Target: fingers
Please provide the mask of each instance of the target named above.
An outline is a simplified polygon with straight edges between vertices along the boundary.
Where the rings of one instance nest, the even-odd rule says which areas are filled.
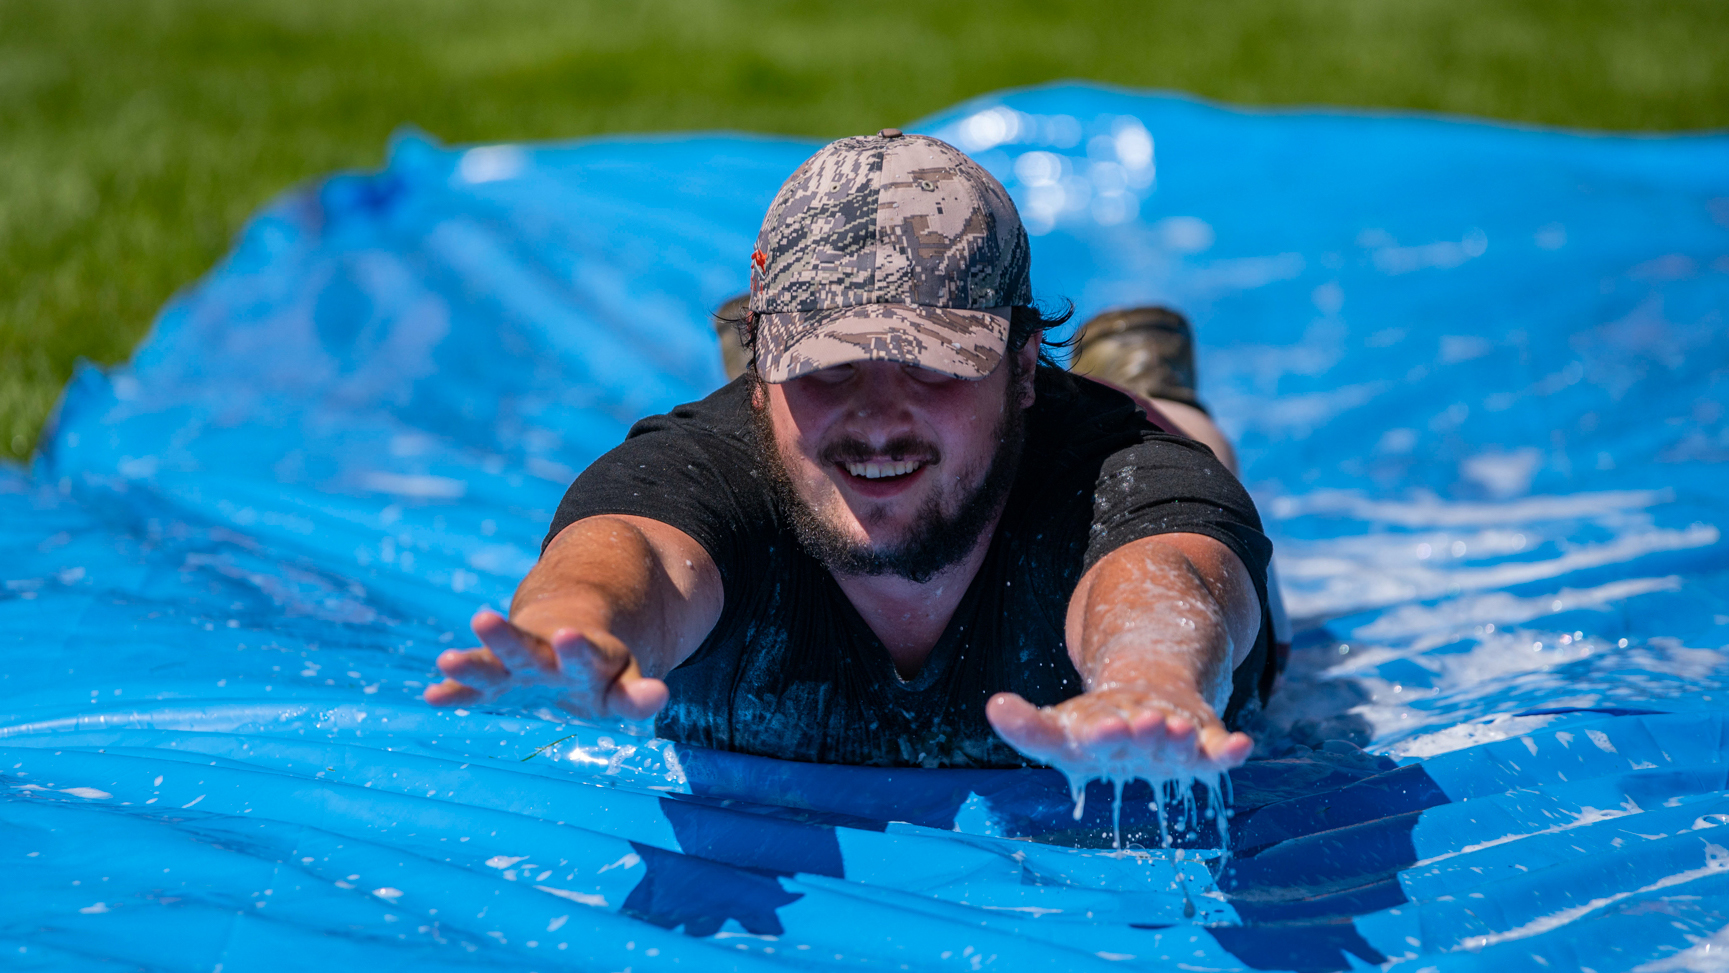
[[[509,671],[526,672],[545,667],[552,661],[544,643],[538,638],[518,628],[497,612],[488,609],[478,612],[471,621],[471,628],[486,646]]]
[[[613,683],[629,668],[636,664],[622,644],[604,642],[570,629],[559,629],[553,633],[550,644],[556,666],[562,678],[574,692],[589,695],[597,701],[604,699]]]
[[[1254,748],[1253,739],[1243,732],[1228,732],[1222,727],[1215,727],[1202,735],[1200,742],[1202,752],[1221,770],[1227,770],[1243,765]]]
[[[527,703],[539,698],[581,718],[613,716],[644,720],[663,708],[670,694],[664,682],[643,677],[627,647],[603,632],[588,635],[571,629],[559,629],[547,640],[521,629],[496,612],[484,610],[475,615],[470,625],[485,644],[479,648],[444,651],[436,662],[448,679],[425,690],[422,696],[432,705],[449,706],[479,701]]]
[[[1166,715],[1161,719],[1155,713],[1145,737],[1149,742],[1158,741],[1166,751],[1176,754],[1193,753],[1197,747],[1197,728],[1194,722],[1186,717],[1175,715]]]
[[[1083,747],[1096,750],[1112,750],[1134,745],[1138,741],[1131,721],[1116,713],[1106,713],[1090,719],[1074,721],[1070,728],[1071,740]]]
[[[1018,695],[1006,692],[997,694],[987,702],[986,711],[987,719],[1002,738],[1022,753],[1036,760],[1049,763],[1068,749],[1069,742],[1067,733],[1053,710],[1036,707]]]
[[[477,687],[491,687],[503,685],[509,680],[511,673],[488,648],[450,649],[440,654],[437,660],[438,669],[451,679]]]
[[[1044,710],[1011,693],[994,696],[987,705],[987,717],[1002,738],[1027,756],[1072,772],[1108,772],[1149,777],[1166,776],[1176,768],[1190,768],[1196,772],[1229,770],[1244,763],[1254,747],[1248,735],[1228,731],[1214,719],[1203,724],[1187,713],[1172,712],[1166,703],[1144,698],[1112,698],[1110,694],[1085,694]]]
[[[483,696],[480,692],[453,679],[449,679],[426,688],[422,697],[433,706],[455,706],[480,700]]]
[[[669,689],[663,681],[635,675],[634,677],[622,677],[614,683],[607,696],[607,706],[612,713],[625,719],[642,720],[653,716],[665,705],[669,697]]]

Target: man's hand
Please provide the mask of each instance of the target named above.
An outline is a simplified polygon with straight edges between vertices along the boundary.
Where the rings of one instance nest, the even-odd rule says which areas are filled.
[[[481,702],[531,710],[542,706],[556,708],[579,718],[646,719],[659,711],[669,697],[665,682],[645,677],[629,649],[611,633],[560,628],[546,640],[515,625],[494,611],[481,611],[470,623],[484,647],[443,652],[436,662],[448,679],[425,690],[424,699],[439,707]]]
[[[1142,538],[1107,555],[1082,577],[1070,602],[1066,633],[1073,659],[1088,691],[1057,705],[1040,709],[1013,693],[999,693],[987,703],[987,717],[1002,738],[1030,758],[1061,769],[1075,780],[1101,777],[1162,779],[1221,772],[1243,764],[1254,746],[1247,734],[1227,731],[1219,716],[1231,697],[1233,671],[1252,649],[1260,622],[1260,606],[1250,576],[1236,556],[1219,541],[1203,535],[1175,534]]]
[[[1158,780],[1189,775],[1199,776],[1228,770],[1242,764],[1253,748],[1252,740],[1244,733],[1227,731],[1211,708],[1197,698],[1184,705],[1174,704],[1162,694],[1123,689],[1112,689],[1080,695],[1051,707],[1038,708],[1013,693],[998,693],[987,703],[987,716],[996,731],[1017,750],[1038,761],[1059,768],[1077,780],[1108,777]]]
[[[442,652],[436,663],[449,679],[426,690],[423,698],[437,707],[481,703],[526,709],[555,708],[580,718],[644,719],[657,713],[668,700],[668,687],[656,676],[672,671],[691,654],[717,622],[722,604],[721,578],[706,550],[677,528],[637,516],[607,515],[581,519],[562,529],[514,595],[510,621],[492,610],[479,612],[470,623],[484,647]]]

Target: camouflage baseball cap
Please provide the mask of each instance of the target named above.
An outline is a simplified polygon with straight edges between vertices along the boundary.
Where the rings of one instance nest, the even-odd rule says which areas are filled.
[[[1007,308],[1031,303],[1029,241],[1012,201],[998,181],[962,152],[937,139],[886,129],[880,135],[841,139],[821,149],[785,182],[768,210],[752,259],[750,307],[757,315],[755,351],[760,375],[770,383],[783,382],[820,369],[861,360],[893,360],[972,380],[991,374],[1005,353],[1008,331]]]

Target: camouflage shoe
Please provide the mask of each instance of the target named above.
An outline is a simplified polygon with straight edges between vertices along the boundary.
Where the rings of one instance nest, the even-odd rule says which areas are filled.
[[[725,302],[712,314],[712,322],[720,347],[723,365],[728,381],[739,378],[749,366],[752,353],[743,343],[741,331],[749,304],[749,294],[745,292]]]
[[[1205,411],[1196,394],[1196,374],[1191,326],[1183,314],[1162,306],[1145,306],[1101,313],[1085,323],[1079,331],[1070,371],[1100,380],[1144,397],[1176,401]]]

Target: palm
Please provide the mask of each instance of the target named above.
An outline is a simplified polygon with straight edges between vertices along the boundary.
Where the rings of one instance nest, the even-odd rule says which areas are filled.
[[[991,698],[986,712],[996,732],[1023,754],[1079,778],[1143,778],[1154,780],[1221,772],[1242,764],[1252,748],[1252,741],[1246,734],[1229,732],[1205,704],[1179,706],[1156,694],[1120,689],[1083,694],[1052,707],[1036,707],[1015,694],[1003,693]]]
[[[437,664],[448,679],[427,689],[424,697],[433,705],[492,704],[525,709],[551,707],[581,718],[620,717],[642,720],[662,707],[668,694],[663,682],[642,677],[629,650],[616,639],[603,633],[586,634],[562,628],[546,639],[522,629],[495,612],[484,611],[476,615],[471,625],[484,647],[441,653]]]

